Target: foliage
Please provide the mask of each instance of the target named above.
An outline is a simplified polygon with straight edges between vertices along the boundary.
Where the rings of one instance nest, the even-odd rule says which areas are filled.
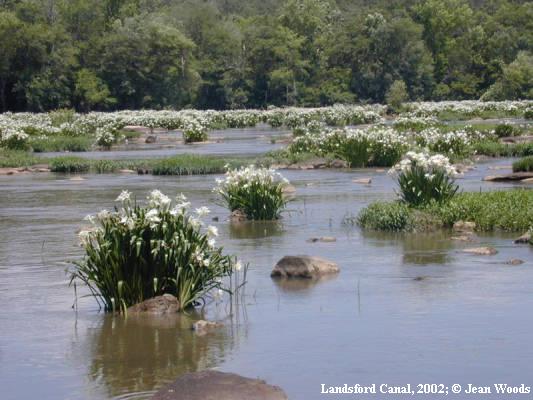
[[[400,111],[402,104],[408,100],[409,96],[407,92],[407,86],[403,80],[395,80],[389,88],[386,94],[385,99],[387,104],[395,111]]]
[[[176,1],[100,0],[70,2],[37,0],[0,2],[0,110],[47,110],[66,107],[86,112],[93,109],[159,109],[193,107],[205,109],[227,109],[291,105],[314,106],[361,101],[382,103],[394,82],[404,81],[409,98],[425,100],[491,99],[531,98],[532,2],[503,0],[483,1],[450,0],[346,1],[314,0],[269,1],[215,0],[207,2]]]
[[[363,209],[359,214],[355,222],[364,229],[391,231],[408,231],[412,229],[413,221],[411,208],[409,208],[407,204],[400,202],[375,202]]]
[[[87,216],[92,226],[80,232],[81,243],[87,254],[82,261],[75,263],[71,281],[78,279],[87,285],[97,300],[102,301],[106,311],[116,311],[125,312],[128,307],[152,297],[168,293],[177,297],[181,310],[196,305],[213,290],[223,288],[221,278],[230,277],[236,264],[235,259],[222,253],[222,248],[216,247],[217,228],[210,226],[205,229],[200,218],[209,212],[205,206],[196,210],[196,216],[192,216],[188,211],[189,204],[183,196],[178,196],[177,203],[173,206],[170,198],[156,190],[149,195],[147,207],[142,207],[132,200],[129,192],[123,191],[117,199],[123,204],[113,212],[101,211],[95,216]]]
[[[524,189],[515,190],[484,192],[464,193],[458,194],[455,198],[448,202],[443,204],[434,204],[429,207],[427,211],[437,216],[441,219],[445,226],[450,227],[456,222],[461,220],[466,221],[471,221],[476,223],[476,229],[483,231],[501,230],[510,231],[527,231],[533,224],[533,191]]]
[[[533,155],[533,143],[524,143],[510,144],[498,142],[490,140],[485,140],[472,144],[472,151],[479,155],[484,155],[494,157],[523,157]]]
[[[376,202],[363,209],[358,216],[356,221],[362,228],[391,231],[423,231],[440,227],[451,228],[456,221],[470,221],[476,223],[476,230],[483,231],[491,231],[498,230],[524,232],[533,227],[533,191],[525,189],[502,191],[459,193],[450,201],[442,203],[432,202],[423,207],[416,209],[398,202]]]
[[[514,162],[512,166],[513,170],[513,172],[533,172],[533,156],[529,156]]]
[[[83,136],[76,137],[59,135],[60,136],[53,136],[49,137],[45,136],[40,136],[30,137],[28,142],[30,147],[32,148],[34,152],[62,152],[66,151],[71,152],[81,152],[90,150],[92,146],[92,141],[89,137]]]
[[[181,155],[153,161],[151,166],[152,174],[157,175],[182,175],[205,174],[221,173],[225,171],[227,165],[238,165],[247,161],[231,160],[208,156],[204,156],[184,154],[185,155]]]
[[[496,126],[494,133],[495,133],[497,137],[505,137],[514,136],[520,134],[520,130],[516,129],[511,125],[507,124],[500,124]]]
[[[456,174],[456,170],[449,162],[448,158],[441,155],[437,155],[429,156],[423,153],[408,152],[403,160],[392,168],[391,172],[397,174],[398,183],[400,190],[399,194],[403,202],[409,205],[418,207],[431,202],[443,203],[452,199],[458,191],[458,187],[454,182],[453,176]]]
[[[228,170],[224,179],[217,179],[217,185],[214,189],[223,199],[230,211],[242,211],[250,220],[274,220],[279,218],[280,214],[287,202],[283,192],[284,188],[289,182],[278,173],[271,169],[257,168],[251,165],[238,169]]]
[[[63,156],[50,159],[49,164],[50,169],[52,172],[73,173],[77,173],[88,172],[90,168],[91,164],[89,160],[78,157],[68,156]]]

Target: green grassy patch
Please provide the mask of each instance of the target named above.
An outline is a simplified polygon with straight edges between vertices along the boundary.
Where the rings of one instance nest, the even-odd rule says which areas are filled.
[[[51,136],[49,137],[32,137],[29,139],[29,143],[34,152],[61,152],[65,151],[74,152],[81,152],[90,150],[94,140],[87,136]]]
[[[493,231],[497,230],[510,231],[526,231],[533,226],[533,190],[520,189],[516,190],[467,193],[460,193],[447,203],[441,204],[434,203],[426,207],[418,209],[409,207],[402,202],[376,202],[362,210],[356,219],[349,220],[366,229],[390,231],[425,231],[441,227],[451,228],[456,221],[470,221],[476,223],[476,229],[480,231]]]
[[[529,156],[524,158],[513,163],[513,172],[533,172],[533,156]]]
[[[26,167],[42,163],[46,163],[46,160],[36,157],[30,153],[26,151],[12,150],[8,150],[2,149],[0,152],[0,168],[11,168]]]

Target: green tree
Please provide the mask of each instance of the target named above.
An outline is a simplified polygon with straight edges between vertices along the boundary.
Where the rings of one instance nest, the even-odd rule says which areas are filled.
[[[93,107],[98,106],[104,107],[113,104],[117,101],[111,97],[109,89],[105,83],[92,71],[84,68],[79,71],[76,75],[75,92],[78,100],[79,108],[87,112],[91,110]]]

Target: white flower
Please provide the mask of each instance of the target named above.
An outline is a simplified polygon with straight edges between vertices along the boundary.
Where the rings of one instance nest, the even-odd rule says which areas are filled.
[[[208,236],[213,237],[217,237],[218,235],[218,231],[217,227],[213,226],[209,225],[211,226],[208,226],[207,231]]]
[[[84,217],[84,221],[88,221],[89,223],[93,224],[95,223],[95,219],[94,215],[89,214]]]
[[[240,271],[242,268],[242,263],[239,261],[238,260],[235,264],[234,268],[236,271]]]
[[[215,247],[216,241],[215,239],[211,238],[207,240],[208,247],[213,248]]]
[[[208,208],[204,206],[203,207],[197,208],[195,211],[196,213],[200,218],[205,216],[209,214],[210,212],[209,208]]]
[[[153,227],[162,221],[161,220],[159,217],[159,211],[156,209],[152,209],[148,211],[145,216],[146,219],[150,224]]]
[[[123,203],[130,200],[131,193],[129,191],[125,190],[124,189],[116,199],[115,201],[119,202],[123,202]]]

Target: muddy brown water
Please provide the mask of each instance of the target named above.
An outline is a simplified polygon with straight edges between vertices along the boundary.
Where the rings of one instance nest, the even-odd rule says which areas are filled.
[[[407,235],[366,232],[341,224],[346,215],[355,214],[370,201],[394,197],[394,183],[387,174],[373,170],[284,171],[298,190],[281,222],[232,226],[227,221],[228,212],[218,205],[211,189],[217,176],[166,177],[117,175],[84,175],[85,181],[71,181],[67,175],[45,173],[0,177],[0,376],[1,399],[110,399],[148,398],[152,392],[185,372],[211,368],[264,379],[283,388],[291,399],[347,398],[320,395],[320,385],[429,383],[490,385],[494,383],[531,384],[533,309],[533,248],[511,244],[511,234],[481,235],[479,245],[495,246],[500,253],[491,257],[476,257],[459,253],[467,244],[449,241],[450,232],[420,235]],[[115,196],[124,188],[142,198],[155,187],[169,194],[184,192],[196,206],[209,205],[220,232],[219,243],[250,265],[246,290],[232,314],[226,301],[189,314],[163,319],[113,317],[99,312],[92,298],[79,298],[77,312],[71,308],[75,296],[65,273],[66,261],[82,256],[75,237],[85,215],[114,205]],[[341,267],[340,275],[320,281],[286,282],[272,281],[268,274],[278,259],[287,254],[312,254],[335,260]],[[459,181],[464,190],[490,190],[517,186],[480,182],[493,166],[511,164],[505,159],[482,164]],[[224,328],[203,336],[194,335],[189,326],[199,317],[224,321]],[[335,243],[307,243],[309,237],[336,236]],[[526,264],[510,267],[503,262],[513,257],[525,260]],[[370,186],[353,183],[354,178],[373,177]]]

